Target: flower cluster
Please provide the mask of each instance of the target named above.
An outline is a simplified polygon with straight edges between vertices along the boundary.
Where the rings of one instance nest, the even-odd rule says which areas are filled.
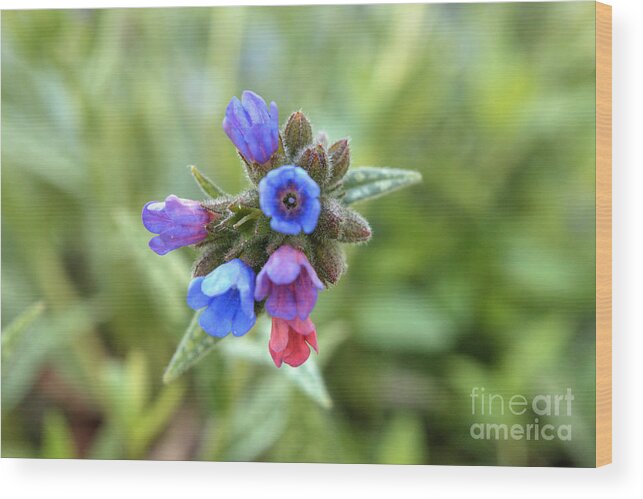
[[[268,350],[277,368],[285,363],[296,368],[309,358],[311,348],[318,352],[317,333],[311,317],[320,291],[338,281],[347,268],[340,243],[361,243],[371,238],[371,230],[365,219],[342,202],[346,193],[343,182],[350,163],[349,143],[344,139],[327,146],[324,134],[314,139],[310,123],[301,112],[292,113],[283,130],[279,129],[277,105],[273,102],[269,105],[257,94],[246,90],[239,99],[235,96],[228,105],[223,122],[223,129],[236,148],[253,187],[238,195],[212,195],[218,188],[198,172],[197,181],[210,198],[201,202],[170,196],[163,202],[152,201],[144,206],[142,216],[144,227],[157,235],[150,240],[150,248],[160,256],[183,246],[194,245],[199,251],[187,293],[187,305],[200,313],[198,323],[207,334],[217,337],[244,335],[254,327],[258,315],[265,311],[273,320]]]

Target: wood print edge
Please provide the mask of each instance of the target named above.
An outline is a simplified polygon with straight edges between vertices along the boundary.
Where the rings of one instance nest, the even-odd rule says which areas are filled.
[[[612,233],[612,100],[612,6],[596,2],[596,175],[596,467],[612,463],[612,274]]]

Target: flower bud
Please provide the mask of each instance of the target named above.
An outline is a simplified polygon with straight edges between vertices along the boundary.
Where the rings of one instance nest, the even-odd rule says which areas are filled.
[[[334,143],[330,148],[328,152],[332,168],[332,173],[330,183],[330,185],[334,185],[342,179],[346,173],[350,165],[350,147],[347,139],[343,139]]]
[[[366,220],[356,212],[348,208],[335,199],[328,197],[322,198],[322,208],[317,227],[313,234],[317,238],[321,240],[327,240],[329,239],[347,243],[356,243],[365,242],[369,240],[372,234],[371,228]]]
[[[293,113],[289,119],[284,130],[284,140],[288,153],[291,158],[295,158],[301,150],[310,144],[312,140],[312,131],[311,124],[303,113],[299,111]]]
[[[347,265],[345,255],[341,246],[338,242],[330,240],[326,240],[317,245],[315,249],[315,268],[322,282],[328,285],[336,284],[347,269]]]
[[[340,202],[333,198],[327,197],[323,197],[321,200],[321,211],[316,228],[313,234],[317,239],[323,240],[332,239],[336,240],[340,237],[342,220],[342,216],[346,208],[342,206]]]
[[[155,201],[148,202],[142,209],[142,221],[147,230],[158,235],[152,238],[149,243],[150,248],[159,255],[164,255],[175,249],[185,246],[198,244],[207,238],[208,232],[206,228],[215,217],[215,213],[205,208],[200,202],[192,200],[179,198],[174,195],[170,195],[163,202]]]
[[[372,231],[369,224],[363,217],[353,210],[347,209],[346,210],[342,217],[340,234],[337,241],[348,243],[359,243],[366,242],[372,237]]]
[[[225,117],[222,125],[224,130],[239,152],[247,163],[256,163],[260,165],[267,163],[279,147],[278,108],[272,101],[269,108],[262,97],[251,91],[243,91],[241,100],[234,96],[227,107]]]
[[[304,150],[298,162],[298,165],[308,172],[309,176],[318,184],[321,186],[325,186],[330,176],[330,166],[328,157],[322,145],[318,145],[314,146],[311,146]]]
[[[321,145],[326,149],[328,148],[328,144],[329,140],[327,133],[323,131],[320,131],[315,138],[315,143]]]

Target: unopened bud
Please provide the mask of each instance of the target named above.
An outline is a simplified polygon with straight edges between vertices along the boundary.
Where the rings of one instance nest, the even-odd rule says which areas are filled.
[[[372,231],[366,219],[356,212],[347,208],[342,217],[340,233],[338,240],[341,242],[350,243],[360,243],[368,241],[372,235]]]
[[[304,150],[298,162],[298,166],[300,166],[307,171],[311,178],[321,186],[325,186],[329,180],[330,174],[330,167],[328,157],[322,145],[318,145],[316,146],[311,146]]]
[[[293,113],[289,119],[284,130],[284,140],[287,151],[291,158],[295,158],[301,150],[309,145],[312,141],[312,131],[311,124],[303,113],[299,111]]]
[[[332,170],[330,185],[333,185],[339,182],[345,175],[350,165],[350,147],[347,139],[343,139],[334,143],[330,148],[328,152],[331,164]]]
[[[346,208],[341,205],[340,202],[333,198],[327,197],[323,197],[321,200],[321,210],[316,229],[313,234],[317,239],[324,240],[332,239],[336,240],[340,237],[342,221],[342,216]]]
[[[336,284],[347,269],[345,254],[340,244],[335,241],[328,240],[322,242],[316,246],[315,251],[314,267],[321,280],[327,285],[331,285]]]

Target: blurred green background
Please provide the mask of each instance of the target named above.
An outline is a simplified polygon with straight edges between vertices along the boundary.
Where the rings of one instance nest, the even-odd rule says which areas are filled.
[[[7,457],[74,457],[93,458],[591,466],[594,462],[594,179],[594,3],[575,3],[22,11],[2,13],[2,456]],[[368,246],[349,248],[349,272],[334,289],[322,293],[314,314],[320,345],[318,361],[334,406],[324,409],[293,382],[293,371],[271,367],[265,343],[257,361],[236,351],[258,340],[256,331],[240,339],[230,338],[179,381],[164,387],[160,378],[192,314],[184,302],[193,250],[183,249],[161,258],[150,251],[139,214],[144,202],[173,193],[185,198],[202,198],[185,165],[194,164],[232,193],[247,185],[233,147],[220,127],[227,101],[249,88],[278,103],[282,124],[291,111],[301,109],[334,140],[351,136],[353,165],[394,166],[422,171],[424,183],[355,207],[370,220],[375,234]],[[572,442],[476,441],[468,435],[473,418],[469,395],[474,385],[502,395],[575,392]],[[492,422],[532,423],[534,414]]]

